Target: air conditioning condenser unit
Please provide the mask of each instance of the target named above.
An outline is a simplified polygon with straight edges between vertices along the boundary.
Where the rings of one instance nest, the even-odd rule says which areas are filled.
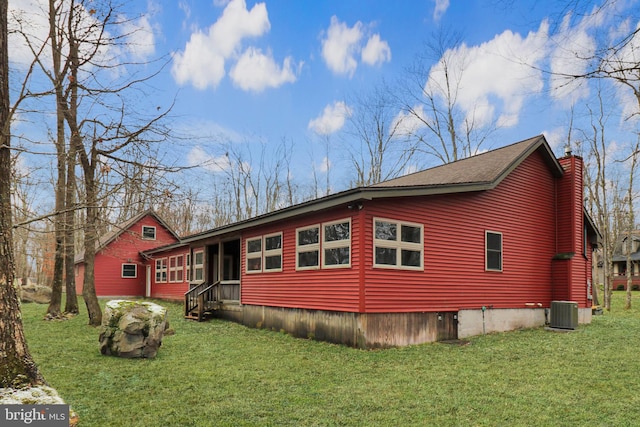
[[[578,325],[578,303],[573,301],[551,301],[550,328],[569,329],[576,329]]]

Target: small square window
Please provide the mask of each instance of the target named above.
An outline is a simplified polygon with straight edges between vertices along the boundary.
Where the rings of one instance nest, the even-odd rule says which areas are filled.
[[[136,278],[137,276],[137,265],[135,264],[122,264],[122,277],[125,278]]]
[[[156,227],[150,226],[143,226],[142,229],[142,238],[146,240],[155,240],[156,238]]]
[[[297,254],[296,261],[296,269],[317,269],[320,265],[320,225],[312,225],[314,226],[296,229],[296,250]]]

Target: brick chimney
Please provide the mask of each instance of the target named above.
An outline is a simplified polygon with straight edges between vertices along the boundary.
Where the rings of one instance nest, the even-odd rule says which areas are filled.
[[[583,203],[583,162],[581,157],[572,155],[569,149],[564,157],[558,160],[564,171],[564,175],[557,181],[556,188],[556,254],[552,263],[552,280],[553,288],[552,299],[557,300],[577,301],[580,307],[586,307],[588,302],[587,271],[591,254],[585,244],[585,234]]]

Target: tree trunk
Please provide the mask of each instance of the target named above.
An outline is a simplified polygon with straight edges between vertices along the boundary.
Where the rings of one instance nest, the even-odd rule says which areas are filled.
[[[8,81],[9,77],[7,11],[7,1],[0,1],[0,388],[6,388],[28,383],[33,384],[41,384],[45,382],[40,374],[28,350],[24,334],[17,291],[14,285],[15,272],[12,231],[12,214],[10,186],[12,173],[11,168],[11,158],[9,86]]]
[[[88,311],[89,325],[94,326],[100,326],[102,319],[102,314],[95,290],[94,275],[94,264],[97,238],[96,231],[98,216],[95,170],[97,161],[97,152],[94,145],[95,141],[91,144],[88,155],[85,149],[78,124],[78,85],[79,59],[78,54],[79,46],[73,30],[74,16],[74,7],[70,7],[68,22],[69,27],[68,38],[70,81],[70,94],[69,107],[64,110],[65,118],[70,130],[72,145],[79,158],[83,171],[85,187],[86,219],[83,226],[85,253],[84,261],[85,269],[83,281],[83,297]]]
[[[626,277],[626,295],[624,309],[628,310],[632,308],[632,292],[633,282],[634,264],[632,260],[632,255],[634,247],[633,240],[633,230],[635,229],[634,200],[633,196],[634,194],[633,188],[634,176],[637,164],[638,149],[640,148],[640,142],[636,144],[631,156],[632,161],[631,163],[629,175],[629,184],[627,194],[627,207],[628,211],[627,224],[627,243],[628,247],[626,263],[627,268]]]
[[[89,319],[89,324],[93,326],[100,326],[102,321],[102,312],[97,297],[94,278],[95,254],[96,242],[97,238],[96,233],[96,224],[98,220],[98,214],[96,206],[95,182],[88,183],[89,179],[85,178],[87,209],[87,218],[84,226],[85,250],[84,264],[85,266],[83,290],[82,294],[88,311]],[[89,172],[85,171],[85,176]]]
[[[61,313],[62,285],[64,276],[64,252],[65,248],[64,219],[65,200],[66,174],[65,166],[66,162],[65,158],[66,154],[64,146],[64,125],[63,118],[59,110],[57,123],[58,129],[58,134],[56,143],[57,153],[57,181],[55,185],[55,206],[56,214],[54,218],[55,251],[54,256],[54,266],[51,297],[50,303],[47,310],[47,314],[55,317],[59,317]]]
[[[69,149],[69,156],[67,164],[67,193],[66,197],[67,205],[67,211],[65,214],[65,275],[66,290],[65,313],[74,314],[78,314],[79,310],[75,284],[75,277],[74,260],[75,250],[74,225],[75,212],[69,208],[74,205],[75,177],[75,150],[72,144]]]

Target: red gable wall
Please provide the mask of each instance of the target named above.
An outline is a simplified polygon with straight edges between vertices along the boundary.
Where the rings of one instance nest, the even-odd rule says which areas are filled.
[[[533,303],[548,307],[552,298],[552,259],[557,253],[556,230],[556,191],[557,179],[553,177],[541,153],[535,151],[493,190],[470,193],[364,201],[362,211],[351,211],[346,206],[265,227],[245,235],[242,241],[242,302],[246,304],[344,311],[387,312],[438,311],[479,308],[486,306],[496,308],[524,308]],[[352,219],[351,268],[295,271],[295,228],[348,217]],[[372,230],[374,217],[424,224],[424,271],[373,268]],[[283,272],[245,274],[244,259],[246,238],[283,231]],[[501,232],[503,236],[503,272],[485,271],[485,231]],[[577,289],[584,288],[584,282],[575,281]],[[582,204],[578,208],[582,216]]]
[[[369,223],[373,215],[425,224],[424,272],[373,269],[370,250],[366,262],[367,277],[366,308],[369,312],[404,311],[440,311],[464,309],[478,309],[484,306],[496,308],[525,308],[527,303],[540,303],[548,307],[551,299],[551,260],[555,253],[555,181],[541,155],[536,151],[494,189],[488,191],[428,197],[420,200],[406,199],[382,202],[367,210]],[[503,272],[485,271],[485,231],[502,232],[503,246]]]
[[[95,263],[95,287],[97,296],[145,296],[145,262],[140,255],[140,251],[173,243],[177,240],[153,215],[146,215],[137,222],[130,226],[104,248],[96,254]],[[137,278],[122,278],[122,263],[137,264]],[[156,240],[142,239],[142,226],[151,226],[156,228]],[[76,274],[76,287],[78,292],[82,292],[83,274]],[[77,271],[84,270],[80,266]]]

